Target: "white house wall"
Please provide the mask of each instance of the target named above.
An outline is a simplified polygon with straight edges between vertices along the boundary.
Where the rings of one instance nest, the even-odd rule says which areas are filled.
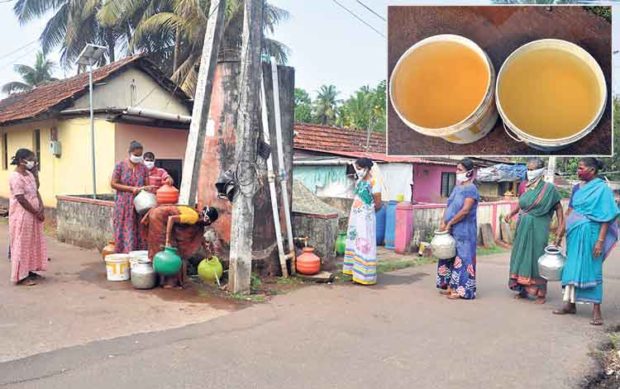
[[[93,104],[95,109],[137,107],[156,110],[173,114],[187,115],[191,115],[190,111],[174,97],[157,83],[148,75],[139,69],[132,68],[95,86],[93,97]],[[89,109],[89,97],[87,93],[76,101],[75,105],[70,109]],[[133,84],[136,88],[131,88]]]

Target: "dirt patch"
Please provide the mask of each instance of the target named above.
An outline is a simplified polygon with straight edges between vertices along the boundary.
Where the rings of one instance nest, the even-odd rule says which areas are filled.
[[[593,355],[597,362],[598,368],[596,373],[585,378],[581,388],[588,389],[616,389],[620,388],[620,325],[607,329],[607,340],[600,344],[598,348]]]

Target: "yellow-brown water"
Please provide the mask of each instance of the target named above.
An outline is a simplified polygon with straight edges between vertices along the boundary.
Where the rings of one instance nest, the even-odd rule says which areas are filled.
[[[548,48],[540,48],[515,57],[502,72],[498,90],[501,106],[509,120],[521,130],[539,138],[556,139],[572,136],[584,129],[595,118],[600,102],[601,94],[594,71],[582,60],[572,53],[558,49]]]
[[[477,53],[463,44],[452,42],[435,42],[424,45],[410,53],[410,55],[402,60],[399,67],[393,77],[392,94],[396,106],[403,116],[412,123],[425,128],[441,128],[450,126],[458,123],[470,116],[482,102],[486,93],[490,76],[486,61]]]

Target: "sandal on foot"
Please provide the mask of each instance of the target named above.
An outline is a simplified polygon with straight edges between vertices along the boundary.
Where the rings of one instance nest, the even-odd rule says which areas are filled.
[[[546,298],[542,297],[537,297],[535,300],[535,304],[539,304],[541,305],[546,303]]]
[[[602,318],[598,318],[590,321],[590,324],[594,326],[601,326],[605,323],[604,322]]]
[[[451,300],[457,300],[461,298],[457,293],[449,293],[451,294],[447,295],[447,298]]]
[[[441,289],[439,291],[440,296],[441,295],[449,295],[451,292],[447,290]]]

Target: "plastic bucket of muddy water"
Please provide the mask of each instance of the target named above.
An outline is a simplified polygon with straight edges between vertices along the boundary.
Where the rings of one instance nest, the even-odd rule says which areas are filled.
[[[126,281],[130,279],[130,258],[129,254],[110,254],[105,257],[107,276],[107,281]]]
[[[604,114],[607,98],[607,88],[604,75],[598,63],[587,51],[575,44],[567,41],[554,39],[544,39],[528,43],[515,50],[504,62],[498,74],[496,88],[496,105],[507,133],[513,140],[527,144],[531,148],[543,151],[558,151],[580,140],[593,131]]]
[[[455,144],[466,144],[476,142],[488,134],[494,127],[498,117],[494,99],[496,74],[493,65],[486,53],[474,42],[462,36],[445,34],[433,36],[422,40],[409,48],[399,59],[390,77],[390,101],[400,119],[410,128],[423,135],[440,138]]]

